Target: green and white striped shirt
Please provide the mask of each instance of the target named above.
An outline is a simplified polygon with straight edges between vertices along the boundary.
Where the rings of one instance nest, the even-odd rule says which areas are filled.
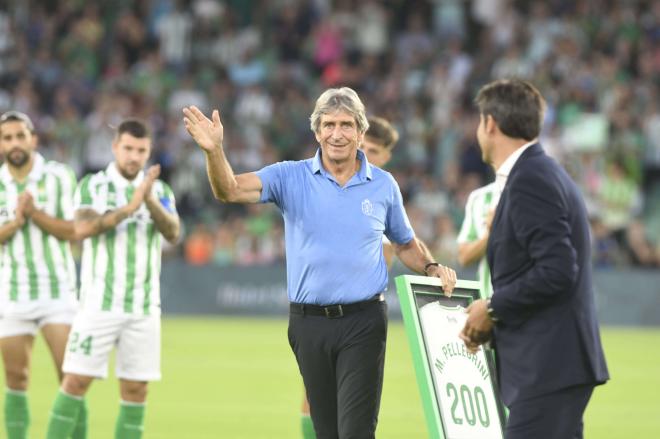
[[[28,220],[10,239],[3,243],[0,255],[0,314],[27,319],[36,318],[47,313],[76,306],[76,272],[69,242],[60,240],[39,228],[32,220]],[[19,194],[27,190],[32,194],[36,208],[42,210],[48,215],[62,219],[71,220],[73,215],[72,200],[76,184],[75,174],[68,166],[54,161],[46,161],[40,154],[35,153],[32,168],[24,183],[15,182],[5,162],[0,168],[0,223],[5,223],[14,219]]]
[[[459,244],[472,242],[482,238],[486,233],[486,221],[489,211],[495,208],[499,198],[497,184],[493,182],[485,186],[479,188],[471,192],[466,203],[465,216],[457,240]],[[480,259],[478,270],[478,279],[481,285],[480,288],[482,297],[485,298],[492,296],[493,290],[486,255]]]
[[[81,296],[82,306],[88,310],[106,311],[118,313],[141,314],[155,314],[160,312],[161,237],[144,202],[138,210],[114,228],[96,236],[85,239],[83,245],[81,272]],[[74,200],[74,209],[92,209],[101,214],[127,204],[144,177],[144,171],[140,172],[133,181],[129,181],[120,174],[113,162],[103,171],[85,176],[78,186]],[[152,188],[154,194],[169,212],[176,213],[174,197],[169,185],[157,179]]]

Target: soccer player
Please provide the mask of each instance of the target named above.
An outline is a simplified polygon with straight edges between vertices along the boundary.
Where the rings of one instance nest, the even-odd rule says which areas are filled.
[[[254,172],[235,175],[224,153],[223,142],[224,129],[217,110],[208,118],[195,107],[184,108],[184,122],[188,131],[205,153],[209,180],[215,196],[221,201],[244,203],[273,202],[281,209],[284,218],[287,255],[287,279],[290,308],[288,337],[307,390],[315,431],[319,438],[344,437],[374,438],[382,386],[387,326],[387,307],[382,293],[387,285],[387,268],[382,248],[383,233],[391,240],[398,258],[411,270],[441,278],[446,295],[451,293],[456,282],[455,271],[432,260],[418,244],[405,212],[399,187],[390,174],[368,163],[363,152],[358,149],[368,128],[364,106],[354,90],[344,87],[326,90],[317,100],[309,123],[319,145],[315,158],[299,161],[280,162]]]
[[[61,369],[67,338],[76,310],[76,274],[69,241],[75,237],[71,206],[76,183],[72,170],[64,164],[46,160],[36,151],[38,140],[32,122],[27,115],[16,111],[9,111],[0,116],[0,149],[6,160],[0,168],[0,265],[0,340],[7,388],[5,394],[5,429],[9,439],[27,438],[30,420],[27,397],[32,349],[35,335],[40,329],[53,358],[58,377],[62,377]]]
[[[115,159],[105,170],[86,176],[78,185],[74,201],[76,235],[84,240],[81,271],[81,309],[75,318],[69,339],[63,367],[65,373],[62,385],[54,402],[47,433],[49,439],[68,439],[78,417],[82,399],[94,378],[106,378],[108,359],[111,349],[117,346],[116,374],[120,382],[121,403],[115,431],[116,439],[138,439],[142,434],[148,381],[160,380],[160,310],[159,279],[161,264],[161,235],[170,242],[175,242],[179,235],[179,222],[173,194],[168,185],[157,179],[160,169],[156,164],[143,171],[151,150],[151,139],[147,128],[141,121],[129,119],[118,125],[112,147]]]
[[[480,283],[480,293],[482,298],[487,299],[492,295],[492,287],[489,268],[486,257],[486,250],[492,221],[499,196],[499,192],[494,182],[473,190],[468,197],[465,208],[465,216],[457,239],[458,245],[458,261],[463,267],[479,261],[478,272],[478,279]]]

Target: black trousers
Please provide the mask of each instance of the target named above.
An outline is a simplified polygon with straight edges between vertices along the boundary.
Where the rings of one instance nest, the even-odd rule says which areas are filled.
[[[374,439],[382,389],[387,327],[387,304],[383,301],[375,301],[356,312],[338,318],[290,313],[288,333],[290,345],[295,355],[307,392],[312,420],[318,439]]]
[[[572,387],[545,395],[516,402],[509,407],[510,411],[505,433],[505,439],[583,439],[583,414],[594,389],[594,385],[585,385]]]

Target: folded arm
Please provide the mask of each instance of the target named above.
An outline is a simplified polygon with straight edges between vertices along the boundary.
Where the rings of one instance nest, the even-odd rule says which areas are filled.
[[[482,227],[486,230],[483,236],[472,241],[466,242],[459,242],[458,247],[458,261],[460,265],[467,266],[480,260],[486,254],[488,239],[489,241],[490,231],[495,211],[494,209],[490,209]]]
[[[461,266],[468,266],[480,260],[485,255],[488,241],[488,235],[487,235],[474,241],[459,243],[458,246],[458,261]]]
[[[5,222],[0,228],[0,244],[3,244],[12,238],[17,231],[22,227],[25,221],[22,216],[18,217],[18,215],[15,219]]]
[[[128,205],[126,205],[101,214],[90,208],[85,208],[77,210],[75,214],[74,225],[76,238],[81,240],[89,237],[96,236],[116,227],[120,223],[131,215],[133,212]]]
[[[36,209],[31,213],[30,217],[35,224],[45,232],[61,240],[75,240],[76,237],[74,225],[74,221],[70,220],[66,220],[48,215],[48,214],[41,210]]]
[[[168,212],[155,196],[151,195],[146,198],[145,203],[148,210],[157,230],[163,235],[168,242],[174,243],[178,240],[180,232],[180,221],[177,214]]]

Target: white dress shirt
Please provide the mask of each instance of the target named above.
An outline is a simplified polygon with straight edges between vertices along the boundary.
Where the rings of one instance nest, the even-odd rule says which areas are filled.
[[[501,194],[504,189],[509,175],[512,169],[524,151],[533,145],[537,143],[537,139],[535,139],[523,145],[513,152],[500,166],[496,171],[495,183],[497,187],[497,195]]]

